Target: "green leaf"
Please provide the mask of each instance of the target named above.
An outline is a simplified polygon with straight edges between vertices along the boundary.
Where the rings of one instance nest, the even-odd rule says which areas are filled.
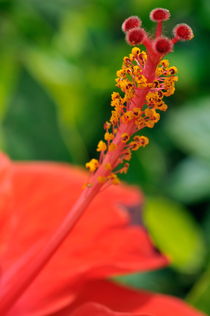
[[[207,197],[210,197],[210,162],[207,162],[204,160],[196,158],[187,158],[180,163],[176,168],[172,174],[169,182],[168,189],[169,193],[176,199],[183,202],[190,203],[199,201]]]
[[[17,65],[17,61],[13,58],[15,57],[5,53],[0,52],[0,66],[1,70],[0,75],[0,119],[2,120],[4,116],[6,111],[6,107],[10,99],[11,93],[14,87],[14,85],[16,81],[16,77],[18,68]]]
[[[187,301],[194,306],[199,309],[210,315],[210,306],[209,302],[210,294],[210,264],[209,266],[200,279],[195,285],[191,292],[189,294],[187,298]]]
[[[157,193],[159,189],[161,189],[159,185],[166,172],[166,163],[164,154],[160,146],[159,146],[151,139],[150,145],[145,148],[141,148],[141,150],[133,153],[132,162],[129,168],[129,172],[123,176],[123,180],[134,183],[139,185],[143,188],[144,192],[153,192]]]
[[[69,161],[70,158],[67,149],[62,141],[59,131],[56,116],[55,105],[39,85],[30,76],[27,72],[22,72],[16,93],[14,94],[3,123],[3,127],[5,136],[5,143],[6,151],[13,159],[30,160],[46,160]]]
[[[189,286],[191,279],[190,281],[187,277],[183,280],[176,271],[169,268],[158,270],[138,273],[120,276],[114,277],[114,280],[116,280],[122,284],[131,287],[144,289],[150,291],[167,294],[181,296],[181,286],[183,286],[182,282],[185,283],[184,286]],[[174,282],[171,282],[171,279],[174,279]]]
[[[210,136],[210,126],[209,122],[210,114],[210,98],[206,98],[204,99],[199,99],[179,108],[171,112],[171,114],[167,121],[167,131],[170,135],[172,139],[184,152],[196,155],[196,156],[204,158],[210,161],[210,148],[209,144]]]
[[[77,67],[72,65],[63,57],[52,50],[50,51],[38,49],[28,49],[25,55],[25,65],[34,78],[43,86],[53,99],[56,105],[61,132],[72,158],[74,163],[84,163],[87,155],[84,143],[77,128],[77,118],[79,118],[81,112],[81,108],[85,96],[82,91],[78,91],[76,83],[81,80],[81,75]]]
[[[147,200],[143,214],[145,223],[148,228],[155,243],[163,253],[165,253],[171,260],[173,266],[183,272],[188,273],[195,273],[202,265],[205,254],[205,248],[202,234],[198,226],[192,217],[185,208],[178,204],[165,198],[158,197],[156,198],[152,198]]]
[[[1,68],[0,75],[0,148],[4,148],[4,134],[2,128],[2,122],[5,116],[7,109],[8,104],[11,98],[11,95],[15,85],[18,71],[18,66],[17,61],[14,56],[13,54],[8,53],[0,51],[0,70]]]

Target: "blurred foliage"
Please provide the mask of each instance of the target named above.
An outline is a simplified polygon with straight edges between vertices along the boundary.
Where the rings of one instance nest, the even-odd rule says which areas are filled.
[[[210,294],[210,265],[192,290],[187,299],[188,302],[194,305],[198,308],[205,311],[209,316],[210,312],[209,300]]]
[[[188,213],[186,209],[177,203],[171,201],[164,198],[157,197],[148,199],[145,204],[145,211],[143,215],[144,219],[152,238],[155,240],[156,244],[161,251],[167,255],[172,263],[172,265],[182,272],[187,274],[193,274],[202,266],[205,255],[205,250],[204,243],[201,231],[199,227],[194,220],[190,213]],[[177,248],[177,244],[182,246]]]
[[[170,107],[168,111],[162,115],[161,121],[153,130],[145,130],[145,135],[150,136],[150,146],[135,153],[129,173],[122,178],[130,183],[140,185],[145,193],[151,197],[145,205],[144,220],[157,246],[168,254],[172,260],[171,267],[163,270],[125,277],[121,281],[135,286],[185,297],[194,305],[210,313],[209,289],[210,279],[209,270],[210,220],[210,104],[209,81],[210,66],[209,51],[210,21],[210,0],[173,0],[169,2],[165,0],[132,0],[128,1],[112,0],[26,0],[0,0],[0,92],[0,147],[14,159],[45,160],[65,161],[83,165],[89,157],[94,157],[96,144],[103,134],[103,122],[110,117],[110,95],[114,88],[115,71],[120,67],[122,57],[129,53],[129,48],[125,43],[120,27],[123,19],[130,15],[139,15],[147,29],[152,31],[155,27],[148,17],[149,11],[155,7],[166,7],[171,10],[172,17],[165,27],[165,33],[169,36],[174,25],[181,22],[189,23],[195,31],[195,38],[190,43],[178,43],[173,54],[169,56],[170,62],[179,68],[179,78],[176,94],[167,100]]]

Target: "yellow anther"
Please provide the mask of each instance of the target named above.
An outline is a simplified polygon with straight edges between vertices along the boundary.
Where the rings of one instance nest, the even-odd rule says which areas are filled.
[[[113,92],[111,96],[112,100],[114,100],[118,98],[120,98],[120,94],[117,92]]]
[[[160,90],[159,89],[156,93],[159,99],[160,97],[162,100],[163,96],[163,92]]]
[[[129,122],[130,121],[134,118],[133,112],[131,111],[127,111],[127,113],[126,111],[122,117],[122,121],[125,123]]]
[[[127,161],[129,161],[130,160],[132,155],[131,156],[131,152],[128,148],[124,153],[123,155],[123,159]]]
[[[173,66],[173,67],[168,68],[168,74],[171,75],[175,75],[178,71],[177,67]]]
[[[129,167],[129,163],[125,163],[123,167],[119,170],[119,173],[121,174],[125,173],[123,174],[127,173]]]
[[[133,74],[136,76],[137,75],[141,76],[141,68],[137,65],[136,64],[133,68]]]
[[[135,124],[139,130],[140,129],[141,129],[145,127],[146,126],[145,123],[145,119],[143,117],[139,117],[136,121],[135,119]]]
[[[138,84],[138,88],[143,88],[147,87],[147,82],[146,78],[142,75],[138,80],[138,77],[136,81]]]
[[[172,96],[170,95],[174,94],[175,90],[175,87],[173,86],[169,87],[167,87],[165,92],[164,93],[165,96]]]
[[[89,172],[93,172],[98,168],[99,164],[98,160],[96,159],[91,159],[90,161],[85,164],[86,168],[87,168],[91,171]]]
[[[123,79],[123,80],[118,81],[116,85],[125,93],[130,89],[132,89],[133,85],[133,83],[127,79]]]
[[[149,120],[145,122],[145,126],[151,128],[153,128],[155,124],[156,123],[152,120]]]
[[[157,67],[156,72],[155,73],[157,77],[161,77],[159,76],[163,75],[164,71],[165,70],[161,67]]]
[[[159,113],[157,113],[154,109],[150,109],[148,108],[146,109],[145,110],[145,116],[151,118],[149,119],[154,119],[155,121],[155,119],[160,117]]]
[[[146,108],[144,112],[146,117],[149,117],[153,116],[155,111],[152,109],[147,108],[147,110]]]
[[[129,58],[132,62],[135,58],[135,57],[131,52],[129,55]]]
[[[122,101],[119,99],[117,98],[111,101],[111,106],[116,107],[122,106]]]
[[[156,108],[161,111],[165,111],[169,108],[168,107],[163,101],[159,104],[158,104]]]
[[[169,67],[169,61],[166,59],[165,59],[161,61],[159,65],[165,68]]]
[[[148,118],[145,123],[147,127],[151,128],[154,127],[154,124],[159,121],[160,117],[160,114],[158,113],[153,109],[151,109],[147,108],[145,111],[145,116]]]
[[[140,142],[141,142],[142,147],[144,147],[148,145],[149,144],[149,140],[148,137],[143,136],[139,137],[141,138]]]
[[[97,149],[98,152],[105,151],[107,148],[107,146],[105,142],[101,140],[102,141],[99,141]]]
[[[149,92],[146,96],[146,101],[149,103],[155,103],[159,101],[163,96],[163,95],[162,91],[160,95],[159,96],[158,92]]]
[[[129,57],[125,56],[123,59],[123,64],[126,66],[131,64],[131,61]]]
[[[130,138],[131,137],[127,134],[129,133],[123,133],[121,136],[121,141],[124,143],[128,142]]]
[[[112,173],[108,178],[109,178],[110,181],[111,179],[112,184],[116,184],[116,185],[120,183],[120,181],[116,174]]]
[[[133,111],[133,115],[135,118],[139,118],[142,112],[140,108],[134,108]]]
[[[104,125],[104,129],[106,130],[110,129],[111,125],[111,123],[109,122],[105,122]]]
[[[132,68],[129,67],[125,68],[125,70],[126,74],[131,75],[132,73]]]
[[[106,132],[104,136],[104,139],[107,141],[113,140],[114,138],[114,137],[113,133]]]
[[[137,47],[133,47],[132,50],[132,55],[136,56],[135,57],[140,54],[140,49]]]
[[[142,51],[139,56],[139,59],[143,62],[145,62],[147,59],[147,55],[145,51]]]
[[[126,102],[130,100],[134,95],[135,92],[134,91],[133,87],[132,87],[128,89],[127,90],[125,93],[125,98],[124,98]]]
[[[112,125],[117,125],[120,115],[120,112],[116,110],[114,111],[112,111],[112,115],[111,116],[110,121]]]
[[[120,78],[125,76],[125,71],[122,69],[121,69],[117,71],[116,74],[117,77]]]
[[[149,144],[149,140],[148,137],[144,136],[138,136],[138,135],[134,137],[134,141],[138,142],[141,146],[142,147],[144,147]]]
[[[138,150],[141,146],[141,144],[135,141],[131,141],[133,142],[130,142],[129,146],[131,150],[132,149],[134,151]]]

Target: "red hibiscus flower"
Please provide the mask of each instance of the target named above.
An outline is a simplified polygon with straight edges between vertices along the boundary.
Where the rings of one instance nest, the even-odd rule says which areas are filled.
[[[4,315],[16,316],[67,315],[79,316],[83,315],[112,316],[129,315],[150,316],[154,315],[159,316],[173,315],[198,316],[203,314],[195,311],[178,300],[161,295],[135,291],[124,288],[104,280],[105,278],[113,275],[159,268],[167,264],[167,258],[156,251],[141,223],[140,212],[136,212],[142,203],[143,197],[136,188],[120,185],[106,190],[100,193],[88,208],[71,233],[59,248],[48,263],[37,276],[32,283]],[[80,193],[82,185],[85,181],[87,176],[82,170],[65,165],[50,163],[12,163],[2,154],[0,160],[0,216],[1,220],[0,247],[2,285],[1,294],[6,289],[13,289],[20,284],[24,275],[31,267],[38,253],[44,249],[50,237],[68,212]]]

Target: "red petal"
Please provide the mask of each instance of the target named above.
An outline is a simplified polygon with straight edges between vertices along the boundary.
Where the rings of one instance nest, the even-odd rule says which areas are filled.
[[[152,316],[150,315],[140,314],[126,313],[116,312],[111,310],[106,307],[96,303],[86,303],[74,311],[71,315],[72,316]],[[61,314],[60,316],[62,316]]]
[[[7,243],[3,241],[8,241],[12,227],[11,215],[12,199],[12,185],[11,178],[10,165],[11,167],[10,161],[4,154],[0,153],[0,255],[1,257],[4,252],[6,247],[7,247]]]
[[[189,306],[181,300],[174,297],[142,291],[132,290],[110,282],[106,281],[96,280],[98,281],[91,281],[86,284],[74,304],[64,310],[50,316],[67,316],[71,315],[72,310],[76,309],[80,306],[88,302],[94,302],[102,305],[108,308],[117,312],[125,313],[129,313],[134,316],[136,313],[140,313],[148,315],[161,316],[204,316],[204,314],[200,312]]]
[[[19,301],[19,308],[27,311],[27,316],[32,312],[47,314],[68,304],[75,294],[76,290],[75,286],[85,278],[106,276],[156,268],[166,264],[167,260],[155,250],[143,228],[139,226],[131,226],[129,215],[121,205],[141,205],[142,197],[137,189],[123,185],[110,188],[98,195],[70,235],[57,252],[46,267]],[[13,165],[12,171],[14,192],[14,201],[15,209],[14,220],[16,224],[12,234],[12,240],[8,241],[8,251],[4,253],[3,264],[4,271],[14,265],[20,257],[26,254],[32,247],[38,243],[43,247],[51,234],[61,221],[81,192],[81,186],[86,180],[87,174],[79,169],[57,164],[43,163],[18,163]],[[21,280],[21,275],[17,275],[18,279]]]

